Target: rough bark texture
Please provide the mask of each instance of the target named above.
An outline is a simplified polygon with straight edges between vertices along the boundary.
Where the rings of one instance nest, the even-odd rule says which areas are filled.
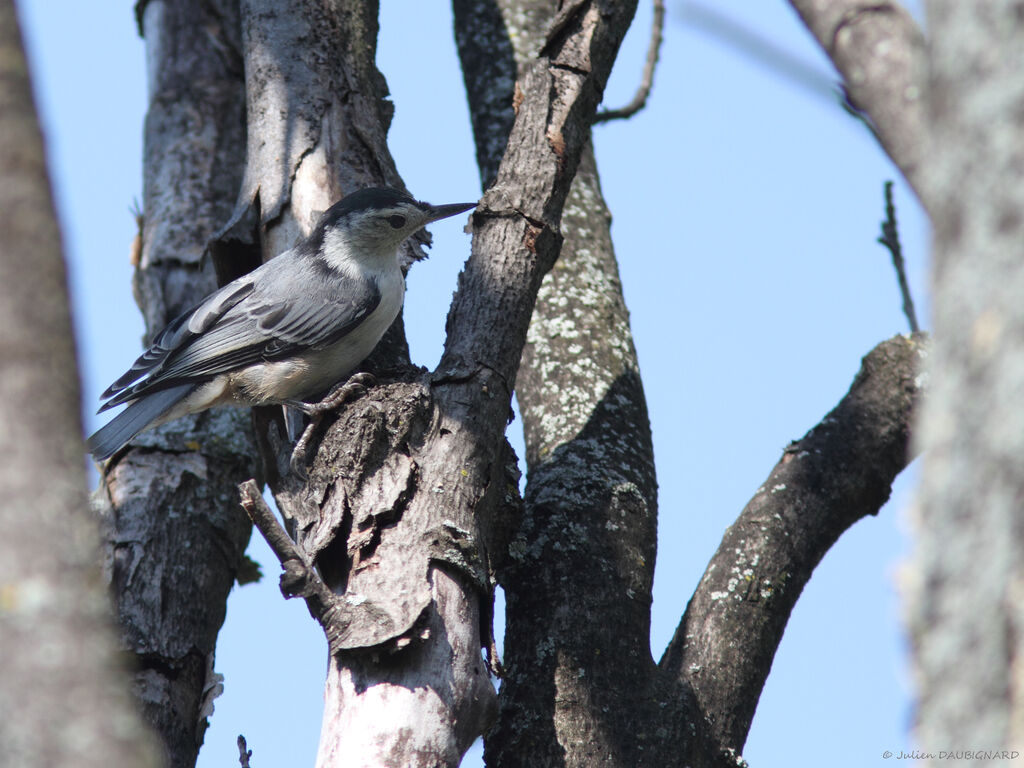
[[[654,665],[650,652],[650,609],[656,545],[657,493],[650,430],[641,382],[609,231],[610,217],[602,199],[592,150],[588,145],[563,215],[564,242],[559,260],[542,285],[516,385],[526,436],[528,476],[525,513],[498,576],[506,595],[505,683],[502,692],[502,717],[487,743],[488,753],[501,765],[643,765],[666,765],[651,725],[660,720],[652,692]],[[543,716],[552,717],[552,730],[523,727]]]
[[[128,690],[128,678],[119,662],[109,605],[98,567],[99,540],[94,520],[82,513],[86,501],[79,385],[61,241],[17,18],[11,0],[0,0],[0,357],[4,365],[0,383],[0,493],[0,649],[0,763],[25,768],[72,765],[88,768],[157,765],[155,742],[135,712]]]
[[[278,0],[241,0],[242,33],[247,99],[247,160],[237,205],[225,231],[254,215],[259,224],[259,244],[264,261],[290,248],[311,230],[317,216],[346,194],[365,187],[385,185],[404,189],[385,141],[393,112],[385,80],[376,67],[377,3],[372,1],[340,0],[288,4],[286,10]],[[417,243],[408,249],[409,262],[423,256]]]
[[[923,468],[921,514],[909,605],[920,692],[918,739],[925,753],[945,749],[1020,749],[1024,743],[1024,476],[1021,459],[1024,454],[1024,302],[1024,217],[1024,114],[1023,109],[1024,23],[1019,2],[976,3],[928,2],[928,26],[932,36],[929,117],[933,133],[929,175],[939,193],[932,212],[935,226],[933,390],[922,419],[923,447],[927,449]]]
[[[194,764],[220,682],[213,670],[216,636],[224,619],[226,602],[252,529],[237,503],[236,484],[254,473],[255,450],[246,413],[227,408],[180,420],[143,435],[104,467],[102,483],[93,500],[105,523],[106,557],[125,644],[136,660],[135,689],[146,717],[160,732],[170,765],[187,766]],[[213,265],[203,257],[207,241],[231,212],[243,168],[244,106],[237,12],[232,2],[151,0],[138,8],[141,28],[146,38],[150,89],[145,131],[143,240],[134,286],[150,335],[217,286]],[[132,350],[124,350],[125,367],[132,361]]]
[[[529,469],[525,513],[508,534],[509,547],[491,557],[507,598],[506,665],[498,724],[487,738],[487,761],[493,765],[735,765],[792,602],[775,601],[765,610],[728,618],[704,616],[700,589],[690,615],[707,619],[704,634],[678,638],[658,670],[649,653],[649,614],[655,543],[656,485],[644,399],[608,230],[610,218],[602,200],[591,152],[585,151],[562,221],[565,240],[558,260],[541,287],[516,385],[523,416]],[[799,502],[835,518],[826,536],[805,537],[810,551],[789,549],[772,539],[774,557],[801,559],[805,579],[837,535],[861,515],[876,512],[887,496],[890,479],[904,465],[918,345],[899,338],[873,352],[853,392],[836,411],[848,417],[836,428],[828,420],[811,435],[831,438],[821,444],[820,479],[863,500],[849,509],[839,493],[828,495],[818,486],[797,489],[809,498]],[[488,179],[496,162],[490,151],[512,120],[511,104],[521,97],[508,86],[516,66],[526,67],[542,45],[551,9],[538,3],[456,0],[456,30],[470,102],[482,178]],[[738,678],[758,680],[739,692],[735,677],[724,676],[721,691],[679,665],[684,652],[696,656],[733,653]],[[728,647],[742,635],[743,621],[760,641],[758,657],[750,662]],[[872,437],[890,464],[879,467],[866,442]],[[855,457],[847,449],[851,433],[863,438]],[[691,687],[705,682],[698,708]],[[719,559],[733,552],[724,542]],[[744,712],[730,718],[730,705]]]
[[[764,683],[793,606],[818,563],[843,532],[863,517],[875,514],[888,499],[892,482],[909,461],[910,425],[923,388],[922,363],[927,350],[925,336],[896,337],[879,345],[866,356],[848,394],[816,427],[786,449],[780,461],[728,531],[708,567],[660,664],[661,669],[686,681],[694,689],[702,715],[712,724],[714,738],[725,747],[742,749]]]
[[[865,114],[880,144],[901,171],[924,205],[930,209],[932,195],[925,172],[925,159],[930,157],[927,146],[926,93],[927,50],[924,37],[911,16],[898,2],[870,0],[789,0],[842,76],[846,92],[853,106]]]
[[[614,57],[634,10],[633,4],[567,3],[521,83],[523,98],[496,181],[474,218],[474,245],[448,319],[448,341],[440,367],[430,376],[415,374],[376,388],[347,408],[323,438],[305,488],[280,488],[277,499],[293,518],[296,534],[310,562],[317,562],[353,618],[333,658],[328,683],[332,698],[321,746],[321,765],[340,753],[357,765],[453,765],[492,717],[494,694],[481,656],[481,598],[488,594],[486,562],[477,525],[504,505],[509,493],[504,429],[526,329],[540,280],[558,255],[560,214]],[[383,705],[404,714],[401,724],[379,716]]]
[[[592,147],[587,144],[562,217],[563,244],[558,260],[541,285],[516,383],[526,436],[528,476],[525,512],[504,552],[493,556],[506,599],[505,677],[498,723],[487,739],[487,761],[499,765],[643,765],[660,761],[647,740],[656,719],[651,689],[654,664],[649,652],[649,620],[656,537],[656,483],[646,407],[609,232],[610,216],[602,199]],[[482,177],[486,181],[497,161],[494,149],[513,116],[513,77],[518,64],[525,68],[541,47],[552,10],[542,3],[479,3],[455,2],[457,39],[468,91]]]

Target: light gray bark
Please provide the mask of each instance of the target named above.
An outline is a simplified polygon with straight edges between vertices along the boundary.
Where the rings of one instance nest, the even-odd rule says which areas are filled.
[[[1019,2],[928,2],[931,62],[929,114],[933,137],[928,176],[939,193],[932,210],[935,229],[934,298],[935,347],[931,370],[933,393],[927,403],[922,422],[925,456],[909,608],[920,691],[918,737],[924,752],[942,749],[1020,749],[1024,742],[1024,405],[1024,174],[1024,57],[1024,23]],[[1009,763],[1005,755],[991,764]]]
[[[86,504],[84,452],[80,414],[80,392],[60,234],[49,184],[45,156],[17,19],[12,0],[0,0],[0,360],[4,360],[0,386],[0,495],[0,746],[0,764],[25,768],[73,765],[85,768],[157,766],[156,743],[135,712],[128,690],[128,678],[118,660],[112,616],[98,566],[99,540],[94,519],[82,512]]]

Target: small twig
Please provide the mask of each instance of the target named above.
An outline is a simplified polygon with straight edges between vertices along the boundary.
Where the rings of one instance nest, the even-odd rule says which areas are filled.
[[[261,533],[282,565],[286,566],[289,561],[296,561],[301,564],[305,565],[305,560],[283,527],[278,521],[273,512],[264,500],[254,480],[250,479],[239,485],[238,489],[242,506],[254,524]]]
[[[890,251],[894,267],[896,271],[900,290],[903,300],[903,311],[908,320],[912,333],[917,333],[919,329],[917,318],[906,275],[892,195],[893,181],[886,181],[884,185],[884,193],[886,205],[886,218],[881,224],[881,236],[876,240]]]
[[[247,749],[246,738],[240,734],[237,739],[237,743],[239,751],[239,761],[242,768],[251,768],[249,760],[252,755],[252,751]]]
[[[615,119],[624,119],[630,117],[642,109],[645,105],[653,85],[654,72],[658,61],[660,48],[663,37],[663,32],[665,9],[664,0],[653,0],[653,18],[648,50],[642,78],[640,85],[632,100],[624,107],[612,110],[604,110],[596,114],[593,120],[594,124],[605,122]]]
[[[261,495],[255,481],[251,479],[237,486],[242,506],[281,563],[284,572],[281,576],[280,588],[286,598],[301,597],[305,600],[308,610],[324,630],[332,653],[344,629],[343,622],[337,611],[337,598],[291,539]]]

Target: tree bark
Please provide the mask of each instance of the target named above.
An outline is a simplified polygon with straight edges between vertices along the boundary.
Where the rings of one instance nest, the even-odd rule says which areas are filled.
[[[526,437],[528,477],[525,513],[494,566],[506,596],[505,676],[498,723],[487,739],[487,761],[500,765],[591,765],[595,764],[642,765],[650,758],[643,734],[649,729],[653,664],[649,648],[649,620],[656,540],[656,482],[646,406],[609,230],[610,216],[602,198],[592,146],[587,143],[561,220],[565,238],[555,267],[544,278],[535,307],[516,384]],[[513,78],[538,54],[553,13],[547,4],[525,2],[471,2],[455,2],[457,36],[476,137],[481,176],[486,180],[496,165],[498,140],[513,117]],[[525,722],[545,723],[545,727],[523,728]]]
[[[931,39],[929,119],[932,131],[930,175],[938,192],[933,210],[935,347],[931,367],[934,384],[922,418],[922,446],[926,448],[909,604],[916,669],[920,690],[917,736],[924,752],[942,749],[1019,750],[1024,743],[1024,521],[1021,506],[1024,495],[1022,397],[1024,390],[1024,261],[1022,257],[1024,197],[1020,51],[1024,45],[1024,23],[1018,2],[993,2],[982,5],[934,1],[927,4]],[[995,752],[993,762],[1011,759]]]
[[[881,344],[868,354],[846,397],[819,424],[798,441],[790,444],[769,476],[722,539],[660,663],[661,670],[680,678],[694,690],[702,715],[710,722],[715,742],[741,751],[762,689],[793,606],[818,563],[843,532],[865,516],[876,514],[888,499],[893,480],[912,458],[910,447],[911,423],[922,392],[921,365],[928,349],[925,335],[899,336]]]
[[[147,720],[160,732],[170,765],[193,766],[220,686],[213,668],[217,634],[224,620],[226,600],[241,563],[252,527],[237,504],[235,485],[255,472],[255,450],[246,413],[224,408],[179,420],[142,435],[105,465],[94,503],[103,518],[107,568],[123,630],[123,643],[135,658],[134,688]],[[151,0],[137,4],[140,29],[146,38],[150,89],[145,129],[142,245],[133,287],[150,335],[218,286],[213,265],[204,256],[208,240],[231,212],[243,168],[244,104],[237,9],[231,0],[171,2]]]
[[[100,766],[157,766],[156,743],[135,712],[128,691],[128,681],[116,654],[112,621],[97,562],[99,540],[94,519],[82,513],[86,501],[80,409],[81,399],[61,240],[17,17],[12,0],[0,0],[0,354],[4,367],[0,383],[0,485],[4,500],[0,508],[0,727],[3,763],[31,768],[60,765]]]
[[[477,521],[494,518],[508,495],[504,435],[512,388],[539,282],[558,254],[561,211],[614,57],[634,10],[633,5],[578,1],[562,9],[533,64],[524,71],[521,87],[523,97],[495,183],[474,216],[475,242],[448,319],[448,340],[440,366],[433,374],[410,373],[379,386],[344,410],[320,443],[306,488],[281,486],[277,500],[290,517],[306,563],[316,564],[337,595],[328,612],[338,621],[327,626],[333,652],[328,684],[328,716],[321,744],[321,764],[342,753],[354,764],[454,765],[491,718],[494,696],[481,655],[481,599],[488,594],[486,555]],[[382,703],[401,714],[401,722],[380,717]]]
[[[646,409],[608,229],[610,217],[602,201],[592,154],[588,147],[573,185],[562,222],[565,239],[558,261],[542,285],[515,387],[523,412],[528,471],[525,513],[508,534],[506,552],[490,553],[507,600],[506,665],[498,723],[487,739],[486,756],[493,765],[729,765],[737,762],[762,685],[799,587],[767,606],[722,620],[706,602],[710,577],[700,587],[684,622],[703,622],[703,632],[679,633],[658,669],[649,653],[649,613],[655,542],[656,486]],[[922,343],[895,339],[871,353],[852,391],[835,412],[845,417],[837,427],[828,419],[801,442],[815,442],[825,454],[816,465],[834,491],[794,483],[794,503],[814,508],[828,533],[805,537],[810,551],[788,549],[777,537],[765,543],[766,556],[801,559],[800,586],[841,531],[885,502],[892,477],[905,465],[911,406],[918,392],[915,380]],[[482,179],[490,179],[497,164],[493,149],[507,133],[518,92],[512,89],[517,65],[525,68],[541,46],[551,11],[537,3],[455,0],[456,31],[470,103]],[[752,662],[729,650],[748,628],[759,653]],[[730,653],[737,675],[722,674],[721,664],[700,673],[700,662]],[[728,536],[714,562],[732,552],[737,543]],[[861,431],[855,456],[844,448]],[[855,494],[848,505],[838,488]],[[876,448],[886,459],[876,466]]]

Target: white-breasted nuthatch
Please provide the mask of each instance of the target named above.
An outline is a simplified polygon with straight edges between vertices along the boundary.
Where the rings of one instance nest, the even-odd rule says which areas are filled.
[[[144,429],[215,406],[285,404],[304,409],[307,399],[320,395],[347,376],[370,353],[398,315],[404,301],[405,283],[398,257],[400,244],[427,224],[469,210],[475,203],[432,206],[393,189],[369,188],[348,195],[324,213],[307,239],[215,292],[169,323],[126,373],[103,393],[101,411],[126,403],[128,407],[86,441],[95,460],[106,460]]]

